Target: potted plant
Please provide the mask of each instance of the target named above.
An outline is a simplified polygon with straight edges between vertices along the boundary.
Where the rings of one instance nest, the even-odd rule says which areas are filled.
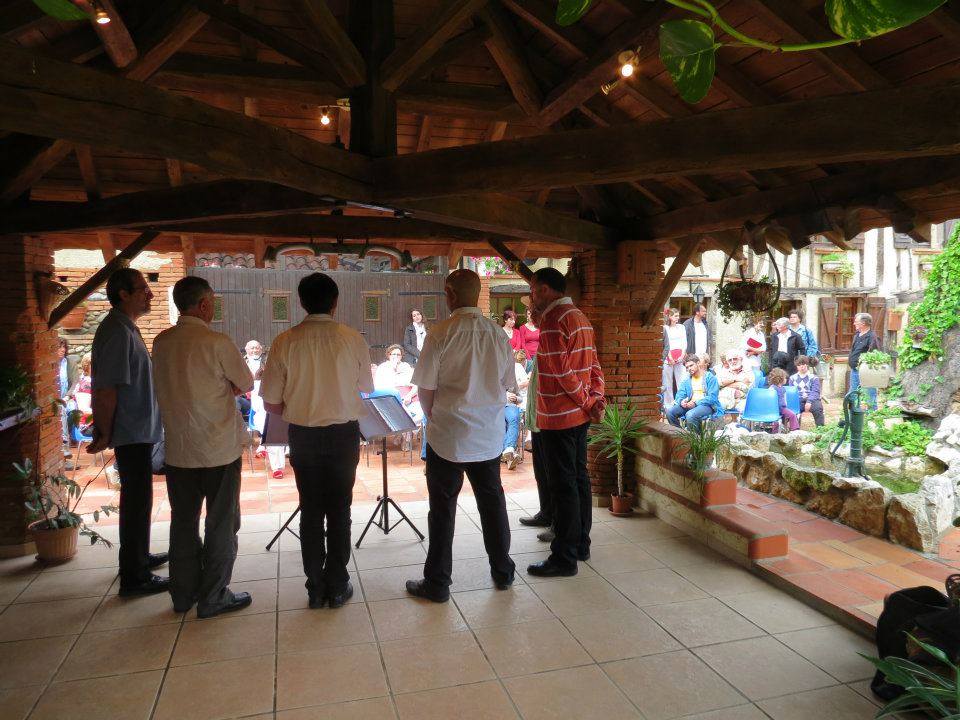
[[[623,468],[625,452],[636,453],[636,440],[646,434],[646,420],[639,416],[636,407],[628,401],[621,407],[611,404],[606,407],[602,420],[593,427],[593,432],[587,444],[599,446],[599,457],[615,458],[617,473],[617,494],[612,496],[610,512],[619,517],[628,516],[633,513],[634,495],[626,492],[624,485]]]
[[[111,543],[99,533],[88,526],[83,515],[76,511],[86,490],[97,478],[93,478],[82,486],[61,474],[43,475],[35,469],[33,463],[26,458],[22,464],[14,463],[14,478],[28,489],[25,505],[33,521],[29,527],[36,545],[38,559],[45,562],[59,562],[68,560],[76,554],[79,534],[89,537],[91,544],[100,542],[110,547]],[[108,515],[119,510],[115,506],[103,505],[91,513],[94,522],[99,521],[100,514]]]
[[[86,317],[87,307],[85,303],[80,303],[66,314],[60,322],[60,327],[66,330],[75,330],[82,329]]]
[[[779,295],[779,287],[764,276],[758,280],[744,280],[733,282],[728,281],[719,286],[714,296],[714,300],[721,316],[727,320],[731,320],[734,314],[744,314],[752,316],[770,309]]]
[[[36,407],[33,397],[31,380],[24,369],[19,366],[8,366],[0,368],[0,428],[12,427],[28,419],[32,418]]]
[[[680,446],[686,450],[686,464],[692,471],[696,482],[702,486],[706,471],[712,464],[716,451],[720,448],[730,444],[729,437],[724,434],[722,426],[710,420],[704,420],[697,426],[692,426],[683,421],[679,432]]]
[[[855,270],[853,263],[842,253],[830,253],[821,257],[821,268],[823,272],[836,275],[847,280],[853,277]]]
[[[889,354],[879,350],[872,350],[860,355],[858,368],[861,386],[869,388],[885,388],[889,386],[892,375],[891,358]]]

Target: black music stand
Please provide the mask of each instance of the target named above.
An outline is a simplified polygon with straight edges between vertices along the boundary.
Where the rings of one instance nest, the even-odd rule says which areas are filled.
[[[261,445],[266,446],[283,446],[288,445],[288,423],[279,415],[267,412],[262,438]],[[289,527],[293,520],[300,512],[301,508],[299,504],[266,546],[268,553],[284,531],[288,531],[299,540],[300,536]]]
[[[404,520],[423,541],[424,536],[389,495],[388,490],[388,460],[387,439],[392,436],[416,430],[417,426],[404,408],[399,399],[392,394],[362,400],[367,412],[359,421],[361,437],[368,442],[381,439],[381,447],[378,451],[382,461],[382,495],[378,496],[378,503],[354,547],[358,548],[373,524],[387,534]],[[389,509],[391,504],[401,517],[394,523],[390,524]]]

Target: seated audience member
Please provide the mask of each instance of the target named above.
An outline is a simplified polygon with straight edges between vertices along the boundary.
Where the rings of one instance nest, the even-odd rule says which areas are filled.
[[[741,413],[744,408],[746,395],[754,380],[753,371],[745,366],[743,362],[743,355],[740,350],[736,349],[727,353],[727,365],[718,370],[719,398],[721,406],[726,410],[736,410]]]
[[[251,340],[246,343],[244,360],[254,379],[254,388],[249,394],[246,415],[249,423],[249,413],[253,411],[253,428],[262,440],[267,414],[260,396],[260,382],[265,362],[263,347],[257,340]],[[265,446],[261,444],[256,453],[258,458],[267,457],[272,477],[276,479],[283,479],[286,462],[287,447],[278,445]]]
[[[719,356],[720,363],[722,369],[729,369],[728,353],[721,353]]]
[[[418,425],[423,420],[423,412],[418,399],[418,388],[412,384],[413,369],[407,363],[402,361],[403,350],[401,346],[395,344],[389,346],[386,351],[386,361],[378,366],[374,376],[374,390],[392,392],[403,402],[405,410]],[[412,438],[409,433],[404,435],[401,441],[402,450],[407,451]]]
[[[798,388],[801,406],[801,412],[811,412],[816,426],[824,426],[823,406],[821,396],[821,379],[809,371],[815,368],[818,362],[817,358],[805,355],[801,355],[796,358],[797,373],[790,377],[789,384]]]
[[[73,393],[80,392],[90,394],[92,391],[92,377],[91,373],[92,361],[92,355],[86,352],[82,357],[79,363],[79,375]]]
[[[415,365],[419,357],[427,332],[422,313],[419,309],[411,309],[411,318],[412,322],[405,328],[402,346],[403,346],[403,361],[412,366]]]
[[[793,411],[786,407],[785,392],[784,386],[788,380],[786,372],[780,368],[774,368],[767,374],[767,382],[770,387],[775,389],[777,393],[780,415],[782,419],[791,432],[800,428],[797,416]],[[774,431],[778,432],[779,428],[775,426]]]
[[[702,353],[698,355],[699,359],[699,363],[704,372],[712,374],[716,377],[716,373],[712,366],[712,361],[711,356],[707,353]]]
[[[519,392],[506,391],[505,418],[505,431],[503,449],[501,456],[501,461],[506,462],[508,470],[514,470],[519,462],[519,456],[516,449],[519,438],[519,430],[521,414],[521,406],[525,405],[526,399],[526,389],[529,384],[529,379],[525,368],[526,356],[523,350],[517,350],[514,354],[515,361],[514,370]]]
[[[723,412],[719,400],[719,386],[716,376],[711,372],[705,372],[697,355],[688,355],[684,364],[688,375],[681,383],[676,395],[674,405],[668,409],[666,415],[670,424],[679,427],[682,419],[693,428],[698,428],[703,420],[721,417]]]

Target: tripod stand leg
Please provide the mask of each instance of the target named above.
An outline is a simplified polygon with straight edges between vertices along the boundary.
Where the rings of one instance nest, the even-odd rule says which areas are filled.
[[[382,497],[378,499],[378,503],[375,508],[362,533],[354,546],[359,549],[361,543],[372,525],[375,525],[383,530],[385,527],[382,520],[386,504],[389,499],[390,498]],[[381,513],[381,521],[376,520],[378,513]]]
[[[388,496],[382,499],[393,506],[402,518],[414,531],[419,537],[421,541],[425,539],[425,537],[414,524],[393,499]]]
[[[298,505],[294,512],[291,514],[283,525],[271,540],[266,546],[266,550],[269,552],[274,544],[276,543],[285,530],[289,532],[299,539],[298,535],[288,528],[295,517],[300,513],[301,509],[300,505]]]

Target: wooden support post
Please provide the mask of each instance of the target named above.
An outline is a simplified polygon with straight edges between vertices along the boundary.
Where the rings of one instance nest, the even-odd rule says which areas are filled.
[[[506,244],[500,241],[491,239],[488,242],[497,254],[501,258],[510,265],[515,268],[517,273],[526,281],[530,282],[533,276],[533,272],[522,261]]]
[[[461,243],[450,243],[448,249],[447,258],[448,256],[448,269],[451,270],[455,269],[459,264],[463,255],[464,245]]]
[[[266,249],[266,243],[263,237],[255,237],[253,241],[253,251],[255,268],[261,269],[265,268],[265,261],[264,257]]]
[[[108,263],[112,261],[116,255],[116,247],[114,235],[109,232],[98,232],[97,235],[101,250],[104,259],[104,263]]]
[[[180,234],[184,271],[186,272],[188,269],[196,266],[196,252],[194,239],[192,235],[186,234]]]
[[[690,260],[697,251],[702,243],[702,238],[691,238],[688,243],[675,258],[673,262],[650,305],[643,316],[643,326],[652,326],[658,315],[662,314],[664,304],[671,295],[688,265]]]
[[[357,0],[351,4],[349,16],[349,34],[354,44],[363,56],[366,74],[365,83],[353,88],[350,98],[351,118],[350,142],[352,151],[374,157],[385,157],[397,155],[397,122],[396,99],[393,93],[384,88],[381,77],[381,65],[394,49],[393,0]]]
[[[158,232],[149,231],[141,234],[122,251],[67,297],[53,310],[48,321],[48,328],[55,328],[69,312],[82,302],[87,299],[92,292],[105,283],[109,276],[116,270],[127,265],[134,258],[151,242],[158,236]]]

